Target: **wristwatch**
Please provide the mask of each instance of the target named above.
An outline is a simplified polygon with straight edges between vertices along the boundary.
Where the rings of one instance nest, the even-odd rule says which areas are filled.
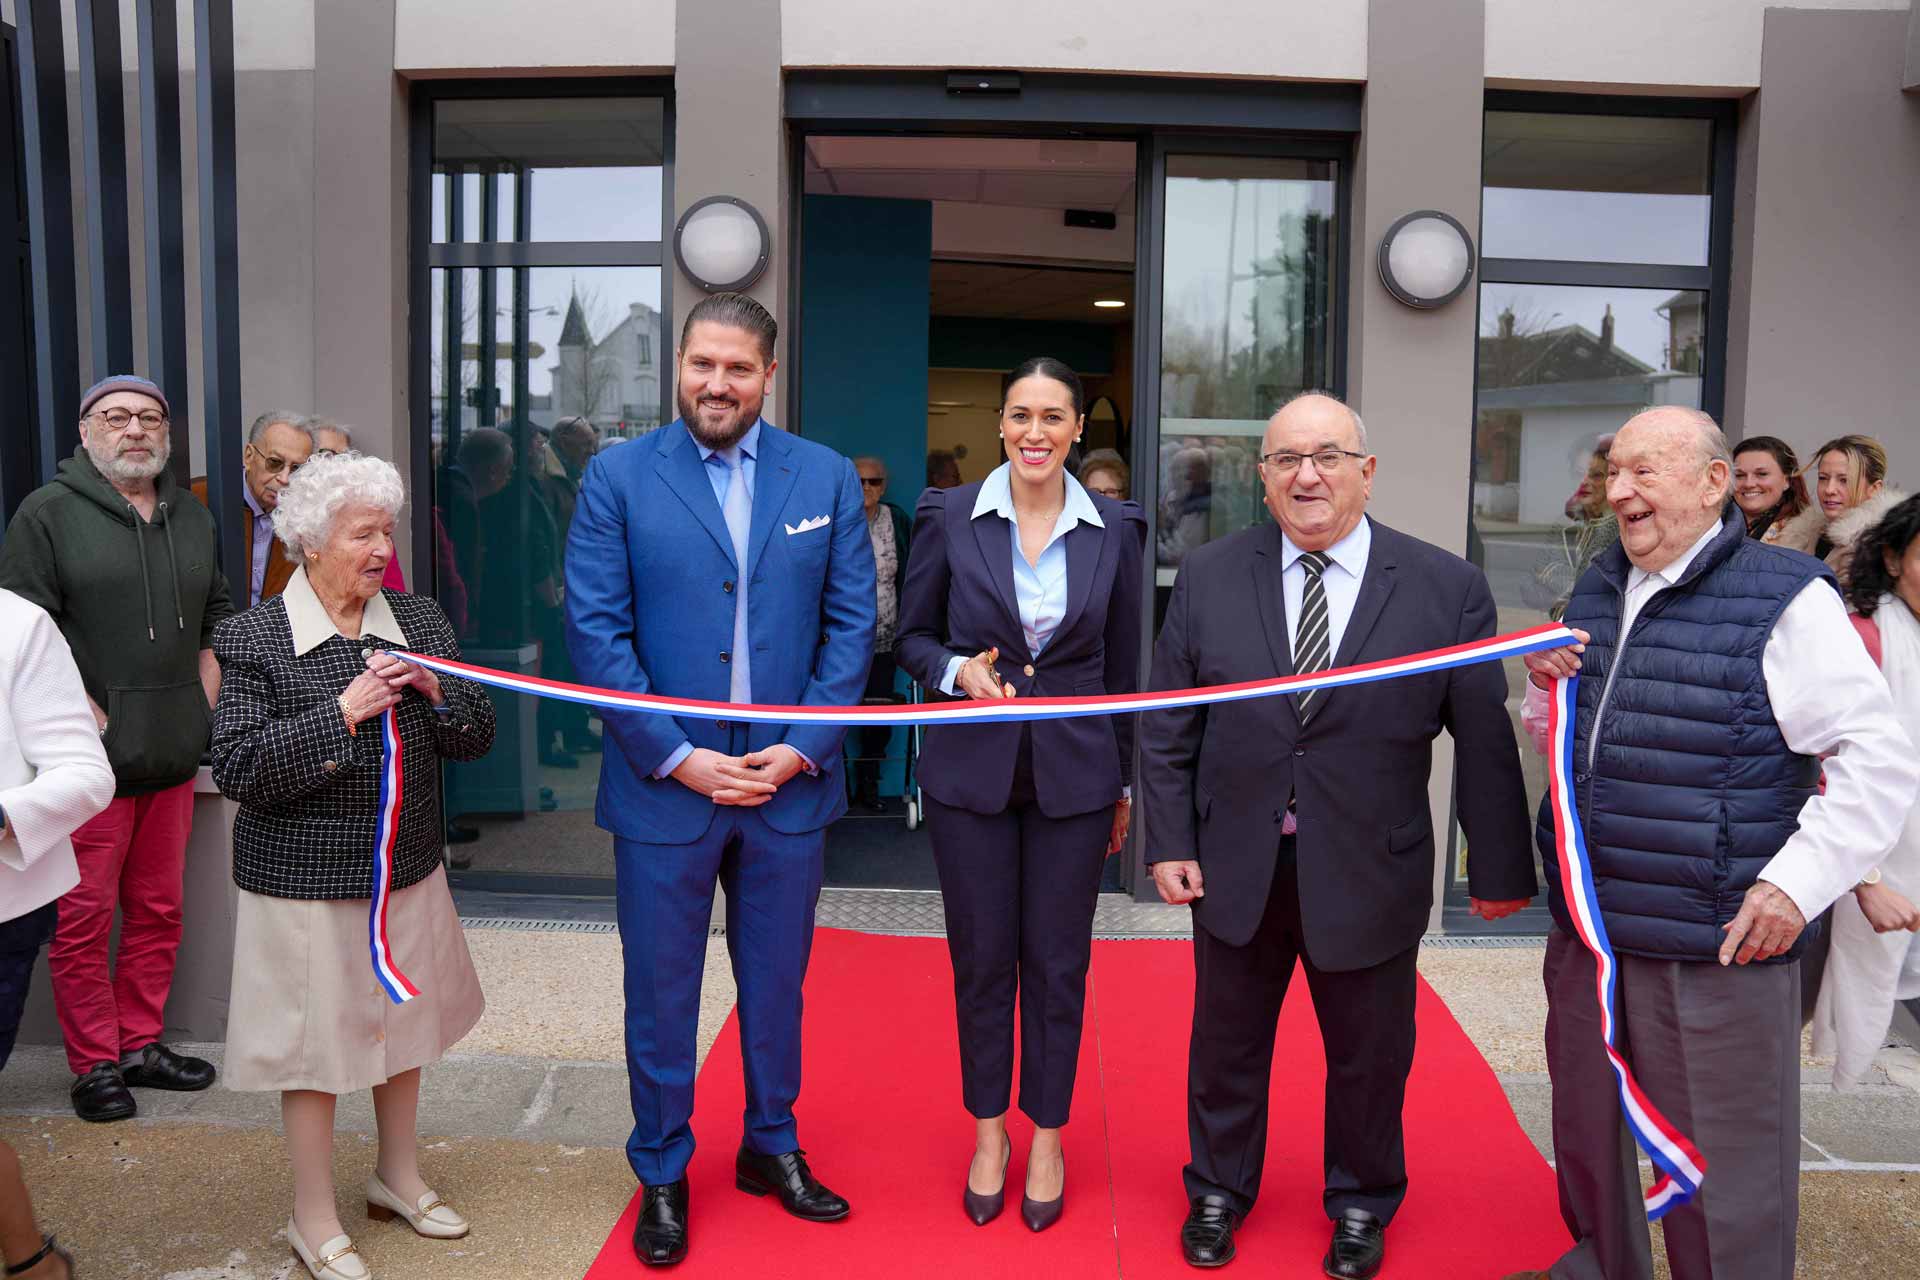
[[[1876,885],[1881,882],[1882,876],[1880,868],[1876,866],[1868,871],[1861,879],[1856,887],[1862,887]]]

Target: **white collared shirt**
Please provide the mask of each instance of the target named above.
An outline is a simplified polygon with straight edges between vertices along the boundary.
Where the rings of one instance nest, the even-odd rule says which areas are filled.
[[[1853,627],[1839,594],[1821,583],[1809,583],[1783,609],[1763,650],[1762,665],[1772,712],[1788,747],[1796,753],[1824,757],[1826,789],[1808,800],[1799,815],[1799,826],[1759,875],[1786,893],[1809,922],[1881,862],[1900,832],[1920,782],[1912,744],[1893,713],[1891,692]],[[1693,560],[1723,529],[1718,523],[1687,552],[1660,571],[1630,570],[1620,632],[1623,639],[1646,601],[1682,578]],[[1521,723],[1544,756],[1550,695],[1528,680]]]
[[[1010,527],[1012,573],[1018,618],[1030,657],[1038,658],[1063,620],[1069,598],[1065,538],[1079,523],[1105,528],[1097,508],[1084,488],[1071,474],[1062,473],[1065,489],[1062,509],[1040,555],[1030,564],[1022,550],[1018,522],[1011,490],[1011,463],[1002,463],[983,481],[971,514],[972,520],[994,515],[1005,519]],[[971,655],[954,655],[949,661],[940,689],[950,695],[955,693],[958,672]]]
[[[1328,612],[1330,662],[1336,659],[1362,584],[1371,548],[1370,521],[1364,515],[1354,529],[1324,551],[1330,561],[1321,576]],[[1296,650],[1306,571],[1299,561],[1306,552],[1293,543],[1282,528],[1282,586],[1289,631],[1289,650]]]
[[[306,654],[340,633],[312,587],[303,564],[295,570],[283,593],[296,657]],[[404,633],[382,591],[366,601],[362,613],[361,637],[373,637],[414,647],[416,641]]]

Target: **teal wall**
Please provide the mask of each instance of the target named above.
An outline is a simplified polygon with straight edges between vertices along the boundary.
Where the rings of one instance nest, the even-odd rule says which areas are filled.
[[[804,197],[801,243],[801,335],[800,387],[805,436],[852,456],[870,453],[884,460],[891,478],[887,498],[911,514],[924,481],[930,297],[931,202],[812,195]],[[899,793],[901,768],[891,764],[882,773],[882,792]],[[906,736],[896,729],[887,754],[902,755]]]

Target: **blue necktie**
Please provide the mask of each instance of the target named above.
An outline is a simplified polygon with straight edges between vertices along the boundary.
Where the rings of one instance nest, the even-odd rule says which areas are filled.
[[[735,703],[751,703],[750,650],[748,631],[748,545],[751,522],[751,496],[748,492],[740,449],[736,446],[716,452],[729,470],[723,516],[732,541],[739,577],[737,582],[729,700]]]

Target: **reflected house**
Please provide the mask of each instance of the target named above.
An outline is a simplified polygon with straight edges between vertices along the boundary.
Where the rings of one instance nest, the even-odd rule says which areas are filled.
[[[663,332],[660,313],[644,303],[630,303],[626,315],[596,342],[584,306],[578,292],[572,295],[557,346],[559,361],[552,369],[551,419],[580,415],[590,420],[604,435],[638,436],[661,426],[659,334]]]
[[[1684,291],[1673,294],[1655,309],[1666,318],[1668,325],[1666,356],[1668,367],[1677,372],[1697,375],[1701,373],[1705,332],[1705,297],[1699,292]]]
[[[1699,405],[1701,379],[1698,372],[1680,368],[1657,369],[1614,344],[1615,319],[1608,305],[1596,331],[1576,322],[1526,333],[1511,308],[1501,311],[1480,341],[1477,407],[1480,425],[1474,496],[1475,515],[1482,523],[1545,527],[1563,525],[1565,498],[1585,469],[1587,452],[1598,437],[1617,428],[1637,410],[1662,404]],[[1691,353],[1697,371],[1700,312],[1697,294],[1679,294],[1661,305],[1671,324],[1674,352]]]

